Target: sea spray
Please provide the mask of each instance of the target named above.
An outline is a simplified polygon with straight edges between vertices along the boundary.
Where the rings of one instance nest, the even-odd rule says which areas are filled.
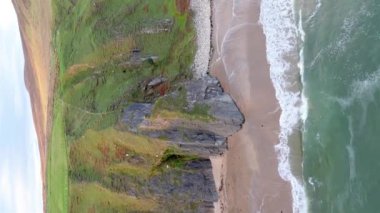
[[[290,0],[280,0],[276,1],[270,0],[262,0],[261,6],[260,21],[263,27],[264,32],[266,36],[267,54],[267,59],[270,65],[270,76],[276,91],[276,98],[278,99],[282,112],[280,119],[280,125],[279,144],[275,146],[279,160],[279,174],[284,180],[289,181],[292,187],[293,207],[293,212],[307,212],[307,202],[306,193],[303,184],[291,173],[290,156],[290,148],[288,144],[288,137],[293,134],[300,121],[305,115],[302,116],[301,110],[305,110],[302,106],[302,97],[301,92],[293,87],[295,81],[291,79],[299,69],[303,67],[298,63],[299,59],[299,51],[300,32],[297,25],[294,8],[294,2]]]

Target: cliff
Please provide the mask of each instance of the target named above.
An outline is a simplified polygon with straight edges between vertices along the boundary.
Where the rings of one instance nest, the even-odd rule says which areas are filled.
[[[213,210],[213,204],[218,198],[209,157],[223,153],[227,148],[227,138],[240,129],[244,119],[232,99],[225,93],[216,79],[206,74],[208,65],[210,46],[196,29],[209,22],[198,23],[204,8],[191,4],[189,0],[163,1],[133,0],[89,1],[53,0],[51,5],[53,21],[52,32],[50,27],[50,3],[43,0],[35,2],[14,0],[19,14],[25,50],[27,85],[32,97],[35,122],[38,131],[44,175],[47,161],[46,182],[46,212],[53,212],[209,212]],[[49,142],[47,157],[45,153],[47,138]],[[54,105],[49,105],[54,98]]]
[[[207,75],[198,79],[186,80],[176,85],[176,89],[172,92],[159,98],[153,103],[131,103],[124,109],[118,126],[121,131],[129,131],[138,134],[167,141],[170,147],[174,147],[177,151],[161,161],[160,165],[167,165],[165,172],[157,174],[144,185],[144,190],[153,191],[153,194],[163,196],[165,212],[180,204],[181,211],[200,212],[213,212],[213,203],[217,201],[218,197],[212,172],[210,156],[222,154],[227,148],[227,138],[240,129],[244,119],[229,95],[225,94],[216,79]],[[188,203],[192,204],[191,208],[185,208]],[[176,161],[172,170],[171,161]],[[176,164],[182,164],[179,171]]]

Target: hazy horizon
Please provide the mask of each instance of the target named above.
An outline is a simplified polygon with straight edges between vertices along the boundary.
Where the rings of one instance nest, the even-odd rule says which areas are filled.
[[[0,212],[4,213],[13,212],[17,213],[34,212],[43,212],[42,191],[42,185],[40,159],[36,134],[33,122],[29,95],[26,89],[24,81],[24,59],[17,19],[11,0],[0,1],[0,147],[0,157]]]

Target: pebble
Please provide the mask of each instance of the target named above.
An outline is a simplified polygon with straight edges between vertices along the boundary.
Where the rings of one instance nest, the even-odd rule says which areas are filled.
[[[210,39],[211,37],[211,4],[209,0],[191,0],[190,6],[194,14],[194,23],[196,28],[197,34],[197,49],[196,54],[194,60],[193,68],[196,73],[196,77],[200,78],[206,75],[208,70],[210,55],[211,47],[211,43]]]

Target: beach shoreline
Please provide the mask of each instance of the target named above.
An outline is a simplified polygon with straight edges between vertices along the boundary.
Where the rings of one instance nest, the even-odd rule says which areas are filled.
[[[229,150],[223,156],[213,159],[214,176],[219,194],[219,202],[215,204],[216,212],[292,212],[292,206],[291,185],[279,177],[278,168],[279,164],[275,148],[278,143],[280,130],[279,121],[281,111],[269,73],[269,65],[266,58],[266,42],[262,26],[259,22],[260,12],[260,0],[235,2],[235,1],[220,0],[212,2],[212,48],[214,52],[211,64],[211,74],[218,78],[226,92],[231,95],[244,115],[246,121],[242,130],[229,138]]]

